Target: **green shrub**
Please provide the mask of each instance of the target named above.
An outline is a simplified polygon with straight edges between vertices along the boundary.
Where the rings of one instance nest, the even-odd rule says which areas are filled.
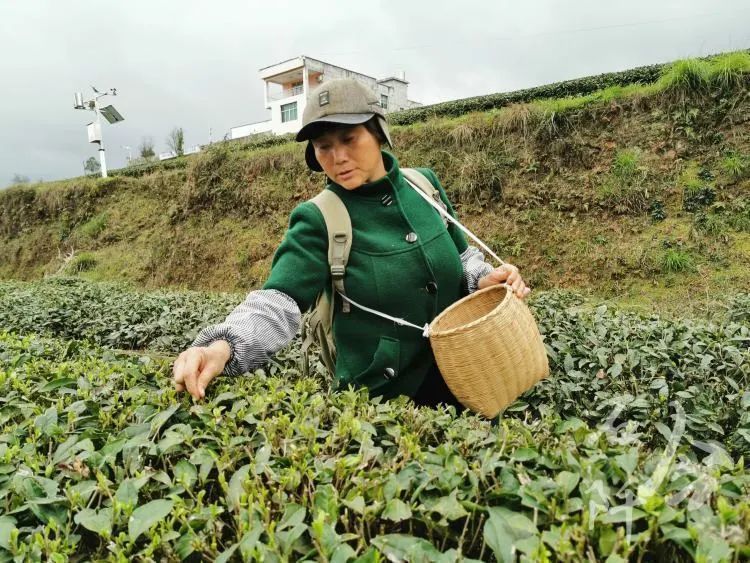
[[[726,230],[727,226],[725,222],[721,216],[713,213],[708,213],[701,211],[695,215],[694,224],[697,230],[706,234],[713,236],[717,236],[721,234]]]
[[[289,143],[294,142],[296,134],[292,133],[282,134],[277,135],[272,133],[261,133],[249,137],[226,141],[226,144],[232,149],[241,150],[245,151],[272,147]]]
[[[670,64],[658,82],[665,92],[682,98],[697,94],[701,94],[705,92],[708,87],[711,74],[711,66],[707,62],[696,59],[685,59]]]
[[[715,201],[716,193],[713,187],[708,185],[696,186],[692,184],[684,187],[682,196],[683,206],[683,210],[691,212],[696,211],[701,208],[709,205]]]
[[[0,281],[0,326],[10,327],[19,332],[42,332],[68,339],[87,339],[97,344],[120,348],[140,349],[150,346],[160,350],[175,352],[188,346],[201,326],[221,322],[234,307],[242,301],[242,296],[231,294],[212,294],[193,292],[155,291],[147,292],[135,291],[130,284],[117,282],[93,283],[80,278],[60,276],[31,282]]]
[[[693,261],[689,253],[678,249],[669,248],[664,251],[661,260],[662,271],[666,273],[676,273],[694,270],[694,266]]]
[[[652,202],[650,206],[649,211],[651,218],[655,221],[662,221],[666,219],[667,215],[662,201],[658,200]]]
[[[74,257],[67,266],[65,271],[71,273],[78,273],[87,271],[92,269],[97,265],[98,261],[92,253],[87,252],[83,252],[74,256]]]
[[[713,203],[716,198],[716,192],[713,186],[709,183],[714,179],[714,174],[708,169],[700,166],[694,162],[688,162],[686,167],[681,173],[678,182],[678,186],[681,190],[682,202],[682,207],[685,211],[694,212]]]
[[[612,173],[615,178],[623,183],[632,182],[642,180],[645,175],[645,171],[642,165],[642,157],[640,151],[636,149],[623,149],[616,153],[612,167]]]
[[[742,88],[747,83],[750,76],[750,53],[744,52],[733,52],[720,55],[711,61],[710,67],[709,78],[714,85],[725,90],[730,90]]]
[[[727,224],[736,231],[745,232],[750,232],[750,202],[745,198],[736,198],[730,202],[726,207],[726,214],[725,219]]]
[[[745,479],[720,450],[707,465],[691,461],[689,446],[680,442],[671,454],[652,450],[638,442],[638,434],[610,422],[594,429],[578,418],[563,419],[551,412],[529,422],[509,416],[497,432],[474,417],[458,417],[442,409],[416,409],[404,398],[380,405],[371,403],[364,392],[326,393],[317,381],[259,370],[251,377],[217,381],[202,404],[175,395],[168,380],[168,366],[148,356],[131,357],[68,343],[0,334],[0,356],[25,370],[8,370],[3,377],[12,388],[25,388],[23,397],[9,396],[0,429],[16,439],[0,444],[5,471],[0,477],[10,514],[3,517],[3,550],[19,560],[231,560],[426,561],[507,560],[511,549],[532,560],[576,559],[576,545],[598,560],[609,558],[660,560],[666,552],[686,559],[694,551],[720,550],[732,557],[747,541]],[[638,541],[627,542],[620,507],[629,502]],[[699,496],[689,487],[710,477],[722,483]],[[724,513],[738,514],[728,524],[721,521]],[[667,383],[650,394],[670,392]],[[658,489],[646,498],[645,486]],[[688,534],[700,525],[701,535]]]
[[[750,157],[733,152],[724,156],[720,162],[720,167],[724,174],[734,181],[742,179],[750,174]]]
[[[600,201],[614,212],[619,214],[636,213],[641,213],[649,209],[649,198],[650,194],[645,182],[647,175],[647,168],[643,165],[641,152],[637,149],[624,149],[617,152],[613,160],[609,177],[599,186],[598,193]]]
[[[727,380],[746,381],[750,371],[750,335],[742,325],[730,325],[686,320],[674,321],[623,313],[602,306],[593,311],[583,306],[581,297],[571,293],[542,292],[529,302],[547,346],[553,377],[541,383],[521,401],[537,412],[547,407],[564,416],[585,417],[590,423],[600,423],[621,394],[635,392],[647,405],[630,407],[632,416],[639,420],[647,420],[651,409],[662,404],[646,390],[632,387],[635,382],[665,377],[675,392],[699,385],[703,390],[684,403],[685,409],[694,410],[704,401],[715,404],[704,422],[694,421],[693,432],[710,431],[707,423],[723,425],[729,431],[736,422],[737,412],[720,398],[734,386]],[[223,321],[227,314],[243,301],[245,295],[166,291],[136,291],[129,284],[88,282],[79,278],[51,278],[40,282],[0,282],[0,324],[21,334],[42,333],[59,338],[85,340],[116,348],[147,349],[177,354],[188,346],[202,327]],[[300,361],[299,340],[295,340],[268,368],[273,373],[298,367]],[[670,247],[674,271],[691,262],[687,251]],[[704,363],[706,350],[723,361]],[[612,375],[605,379],[593,377],[602,368]],[[657,429],[652,429],[651,439],[659,436]],[[665,411],[663,422],[669,422]]]
[[[97,215],[82,225],[79,229],[82,234],[90,238],[96,238],[103,232],[107,225],[108,219],[107,213],[106,212]]]
[[[750,294],[746,293],[742,293],[735,296],[730,300],[727,306],[727,319],[731,322],[750,323]]]

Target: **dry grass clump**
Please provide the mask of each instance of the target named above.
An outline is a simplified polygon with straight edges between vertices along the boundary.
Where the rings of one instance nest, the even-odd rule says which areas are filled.
[[[451,159],[447,176],[448,180],[446,184],[451,191],[451,197],[458,203],[474,205],[481,205],[485,203],[502,200],[503,176],[503,165],[494,155],[484,151],[463,153]]]

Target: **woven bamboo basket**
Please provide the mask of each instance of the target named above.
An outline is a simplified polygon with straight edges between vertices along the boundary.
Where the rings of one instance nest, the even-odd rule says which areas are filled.
[[[535,321],[526,304],[504,285],[495,285],[475,292],[451,305],[430,323],[430,341],[439,368],[450,390],[464,406],[489,418],[493,418],[520,395],[549,374],[549,366],[545,346]]]

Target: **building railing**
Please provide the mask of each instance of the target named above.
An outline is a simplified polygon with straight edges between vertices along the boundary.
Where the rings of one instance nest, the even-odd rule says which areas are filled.
[[[276,101],[284,99],[295,96],[302,95],[304,92],[304,85],[299,85],[287,90],[284,90],[281,92],[273,94],[269,93],[268,98],[269,101]]]

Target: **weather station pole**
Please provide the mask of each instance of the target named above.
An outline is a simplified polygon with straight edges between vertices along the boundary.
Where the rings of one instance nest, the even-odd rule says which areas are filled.
[[[81,92],[75,93],[75,100],[74,109],[89,110],[94,111],[96,116],[94,121],[87,125],[89,143],[95,143],[99,145],[99,150],[101,169],[101,176],[107,178],[107,170],[105,153],[105,149],[102,137],[101,115],[111,124],[117,123],[124,120],[121,114],[111,105],[103,107],[99,106],[99,98],[108,95],[117,95],[116,89],[112,88],[106,92],[99,92],[96,88],[92,86],[95,95],[92,99],[84,101]]]
[[[130,165],[132,158],[131,146],[125,145],[121,145],[121,149],[122,148],[128,151],[127,162],[128,160],[128,165]]]
[[[108,176],[107,171],[106,163],[105,150],[103,140],[101,136],[98,141],[99,147],[99,151],[102,177],[106,178]],[[100,110],[98,104],[98,100],[99,96],[95,96],[94,100],[96,120],[98,130],[101,131],[101,127]]]

